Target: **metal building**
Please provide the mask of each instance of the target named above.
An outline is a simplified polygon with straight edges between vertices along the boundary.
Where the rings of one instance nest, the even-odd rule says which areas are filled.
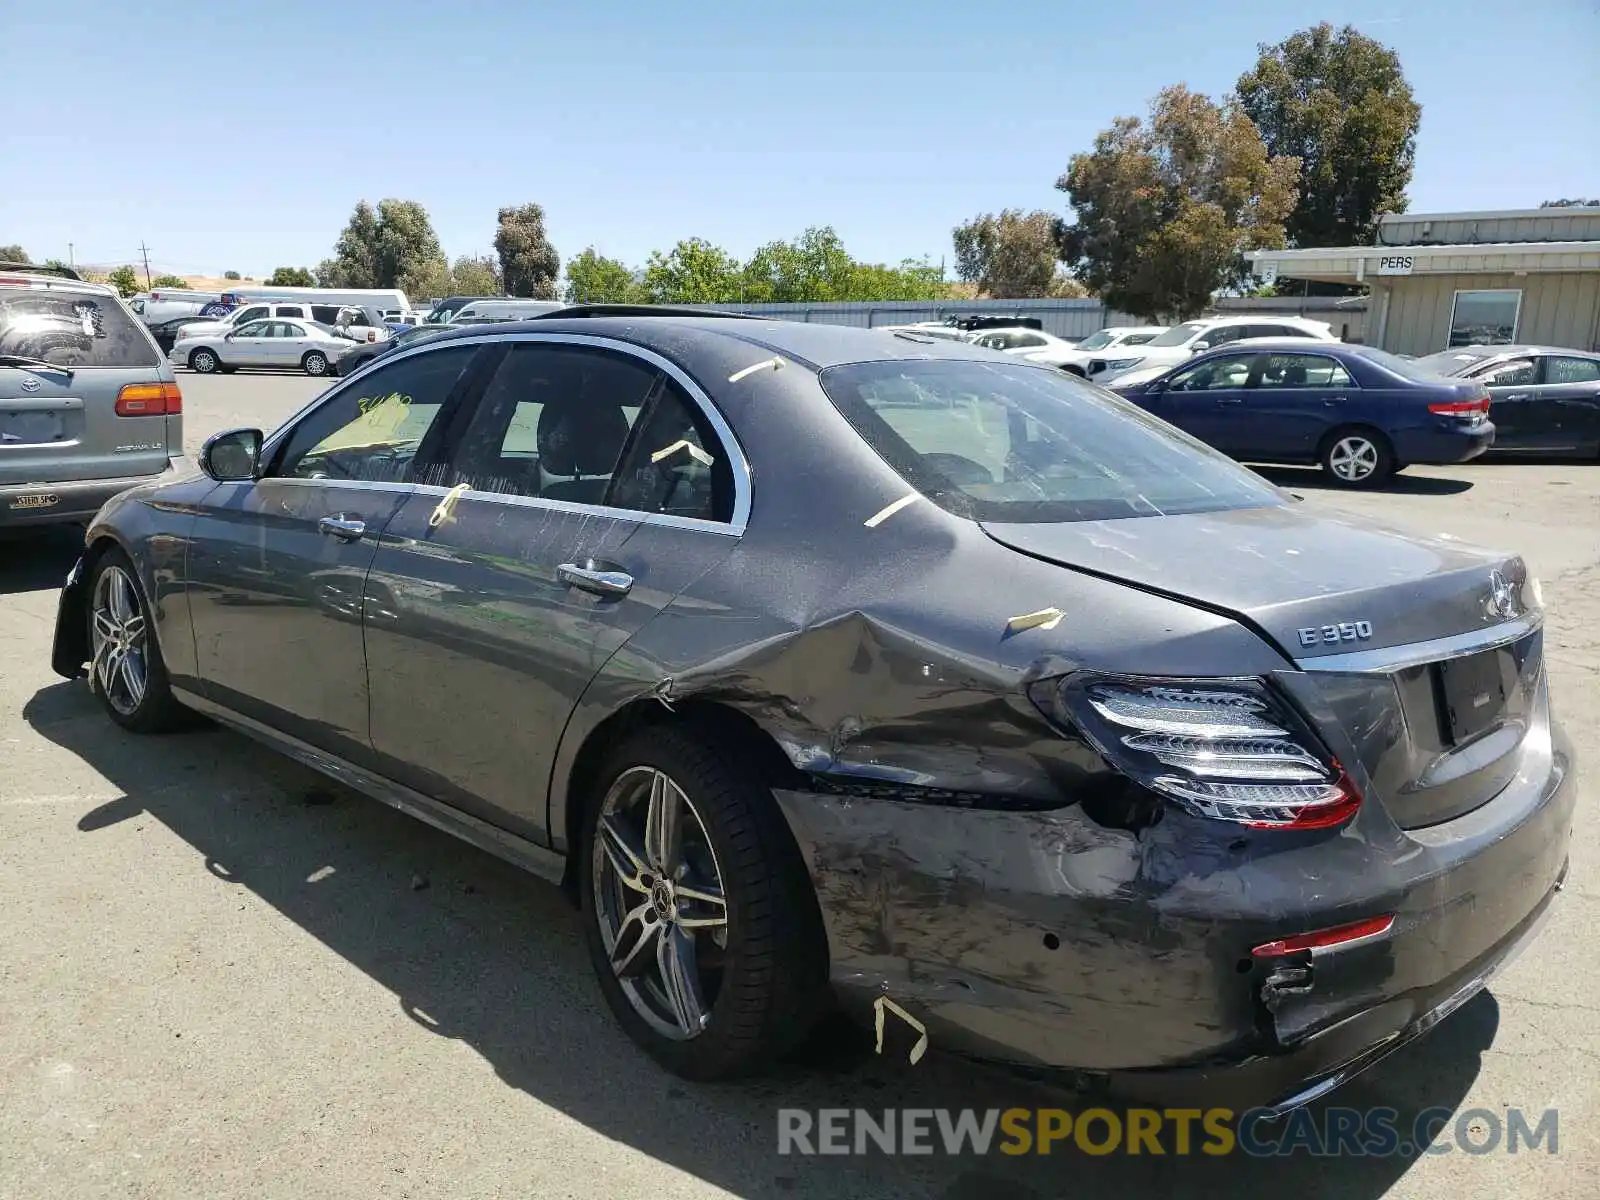
[[[1267,282],[1279,277],[1370,285],[1366,340],[1390,351],[1418,356],[1461,345],[1519,343],[1600,350],[1600,207],[1570,207],[1502,212],[1386,215],[1380,219],[1375,245],[1250,252],[1254,273]]]

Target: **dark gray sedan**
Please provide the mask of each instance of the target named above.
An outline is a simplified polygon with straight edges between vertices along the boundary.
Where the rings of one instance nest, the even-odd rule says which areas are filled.
[[[1555,347],[1520,345],[1463,346],[1418,359],[1415,366],[1454,378],[1473,381],[1486,387],[1491,398],[1491,415],[1496,428],[1494,451],[1585,457],[1600,457],[1600,353]]]
[[[572,889],[605,998],[628,1033],[671,1070],[699,1079],[752,1071],[793,1045],[831,1004],[890,1021],[889,1050],[924,1044],[1032,1067],[1073,1069],[1143,1094],[1285,1108],[1321,1094],[1458,1007],[1533,934],[1565,874],[1574,792],[1570,747],[1548,711],[1538,588],[1518,558],[1405,536],[1311,509],[1154,417],[1065,373],[965,344],[905,334],[602,306],[420,340],[341,382],[271,436],[240,429],[210,440],[201,478],[131,490],[101,511],[62,595],[53,665],[88,680],[113,722],[152,733],[200,712]]]

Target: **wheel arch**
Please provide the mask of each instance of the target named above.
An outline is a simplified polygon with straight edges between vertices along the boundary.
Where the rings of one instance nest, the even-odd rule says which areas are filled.
[[[559,751],[549,802],[552,844],[565,853],[566,865],[562,886],[575,896],[577,848],[574,843],[583,818],[583,806],[587,802],[608,750],[635,731],[651,727],[687,729],[732,753],[759,778],[773,786],[792,783],[799,774],[776,740],[749,715],[723,703],[693,698],[672,701],[671,707],[654,697],[639,697],[628,702],[593,726],[571,753],[571,766],[563,771]]]

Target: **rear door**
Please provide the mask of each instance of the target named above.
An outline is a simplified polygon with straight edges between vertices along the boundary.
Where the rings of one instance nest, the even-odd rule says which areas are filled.
[[[1377,422],[1383,414],[1366,412],[1360,392],[1342,364],[1329,355],[1306,353],[1264,353],[1253,386],[1244,393],[1249,450],[1267,456],[1298,460],[1313,459],[1323,434],[1333,426],[1354,419]]]
[[[125,385],[155,383],[173,378],[148,331],[116,298],[107,293],[0,283],[0,354],[43,360],[62,369],[0,366],[0,484],[51,483],[154,475],[166,469],[169,459],[168,419],[165,415],[117,415],[117,396]]]
[[[470,421],[455,435],[450,472],[408,498],[382,537],[364,598],[373,744],[380,770],[420,792],[537,841],[548,841],[547,787],[561,732],[590,682],[631,636],[734,547],[731,461],[687,380],[663,361],[634,348],[547,335],[512,342]]]
[[[1495,444],[1496,449],[1538,450],[1547,448],[1549,432],[1541,428],[1535,395],[1539,374],[1538,359],[1531,355],[1524,355],[1470,373],[1469,377],[1487,387],[1491,398],[1490,418],[1496,427]]]

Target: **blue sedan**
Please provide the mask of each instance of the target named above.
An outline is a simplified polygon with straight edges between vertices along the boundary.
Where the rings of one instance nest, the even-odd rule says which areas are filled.
[[[1460,463],[1481,455],[1494,443],[1495,429],[1489,418],[1490,394],[1481,383],[1447,378],[1370,346],[1281,339],[1237,341],[1201,354],[1150,379],[1120,379],[1112,390],[1157,416],[1239,460],[1276,463],[1319,463],[1333,482],[1346,488],[1377,485],[1410,463]]]

